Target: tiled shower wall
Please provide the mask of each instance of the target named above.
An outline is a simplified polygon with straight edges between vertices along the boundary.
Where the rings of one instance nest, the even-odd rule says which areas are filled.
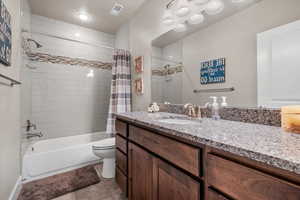
[[[28,61],[28,65],[31,69],[25,67],[23,71],[25,85],[22,87],[26,89],[27,95],[23,95],[24,102],[22,104],[26,109],[28,114],[24,113],[33,123],[37,124],[38,131],[42,131],[44,135],[43,139],[54,138],[77,135],[95,132],[105,131],[109,104],[111,74],[111,70],[79,66],[32,61]],[[93,61],[112,62],[113,49],[98,47],[102,45],[114,47],[114,36],[67,23],[33,15],[32,18],[32,37],[44,47],[37,49],[32,45],[32,51],[57,56],[63,56],[71,58],[79,58]],[[45,33],[65,38],[78,40],[88,44],[71,41],[36,34],[33,32]],[[22,118],[24,124],[25,122],[26,118]]]
[[[152,75],[152,80],[151,85],[152,89],[152,102],[156,102],[160,103],[169,102],[173,104],[182,104],[182,79],[183,73],[176,73],[171,75],[165,76],[160,76]],[[152,47],[152,69],[160,68],[168,64],[172,67],[179,65],[175,63],[182,62],[182,41],[177,42],[169,45],[162,48]],[[169,60],[173,61],[175,62],[170,62]]]

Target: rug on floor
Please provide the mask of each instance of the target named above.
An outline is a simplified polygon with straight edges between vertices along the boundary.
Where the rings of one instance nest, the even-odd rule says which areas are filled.
[[[21,192],[19,196],[18,200],[50,200],[57,197],[64,195],[70,192],[74,192],[75,191],[100,182],[100,179],[95,169],[95,165],[91,165],[82,168],[67,172],[56,175],[39,180],[31,182],[24,184]]]

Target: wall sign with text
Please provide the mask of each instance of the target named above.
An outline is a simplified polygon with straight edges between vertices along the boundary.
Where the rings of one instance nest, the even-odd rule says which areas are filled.
[[[11,16],[8,11],[5,5],[4,4],[3,0],[0,0],[0,62],[4,64],[5,65],[10,66],[11,64],[11,58],[12,40],[11,19]]]
[[[200,83],[204,85],[207,84],[220,83],[224,83],[225,81],[225,64],[226,59],[225,58],[222,58],[218,59],[208,61],[202,62],[201,61],[200,78]]]

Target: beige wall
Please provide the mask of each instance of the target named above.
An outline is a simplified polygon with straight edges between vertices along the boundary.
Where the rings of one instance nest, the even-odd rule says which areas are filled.
[[[151,0],[144,4],[139,10],[137,14],[130,22],[130,34],[129,38],[130,44],[130,49],[132,53],[133,57],[138,56],[144,56],[144,72],[142,76],[144,80],[144,84],[145,86],[144,91],[145,91],[144,95],[138,96],[133,92],[133,110],[145,110],[151,101],[151,56],[152,48],[151,41],[167,31],[167,27],[163,27],[161,23],[161,19],[164,9],[165,2],[169,0]],[[133,80],[142,75],[136,75],[133,69]]]
[[[20,91],[19,86],[11,87],[0,85],[0,137],[1,135],[0,142],[0,200],[7,200],[16,182],[20,175]],[[4,2],[12,16],[12,33],[13,37],[12,46],[13,46],[12,53],[12,67],[6,67],[0,64],[0,73],[1,73],[19,80],[20,66],[19,67],[20,59],[19,61],[20,33],[20,0],[4,0]],[[2,78],[0,82],[5,82]]]
[[[243,11],[221,21],[187,37],[183,41],[183,54],[185,69],[185,73],[183,83],[184,87],[183,98],[183,102],[199,103],[202,105],[209,101],[209,96],[214,95],[220,96],[225,95],[229,97],[228,101],[230,105],[239,106],[257,106],[257,79],[256,70],[257,66],[256,39],[256,34],[281,25],[300,19],[300,11],[299,13],[300,4],[300,0],[264,0]],[[226,84],[201,86],[199,75],[200,62],[221,57],[226,57]],[[225,87],[232,87],[236,87],[236,92],[223,94],[222,93],[214,94],[194,94],[192,89],[207,89]]]
[[[205,95],[193,95],[193,89],[227,87],[233,86],[238,90],[231,95],[225,94],[229,96],[229,104],[238,106],[255,106],[257,101],[256,88],[256,34],[263,31],[300,19],[300,14],[299,10],[300,4],[300,0],[264,0],[261,2],[252,6],[245,10],[206,28],[186,37],[183,41],[183,57],[185,68],[183,98],[183,102],[190,102],[199,104],[203,104],[209,100],[208,97],[212,95],[225,95],[221,93]],[[161,25],[161,18],[165,3],[159,0],[152,0],[147,2],[130,22],[130,45],[133,55],[145,55],[145,71],[143,75],[145,87],[145,94],[141,96],[137,96],[133,93],[133,110],[144,110],[151,101],[151,78],[150,74],[151,50],[151,41],[160,35],[167,32],[167,28]],[[217,58],[225,56],[227,60],[226,75],[227,80],[225,84],[220,85],[200,86],[200,62],[204,60]],[[139,75],[133,75],[134,79]]]
[[[127,50],[131,49],[128,47],[130,47],[129,44],[130,44],[129,40],[130,28],[129,23],[126,23],[121,26],[116,34],[115,39],[115,48]]]

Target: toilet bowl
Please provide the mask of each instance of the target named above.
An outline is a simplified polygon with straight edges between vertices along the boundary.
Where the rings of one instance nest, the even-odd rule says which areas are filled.
[[[92,148],[94,154],[98,157],[102,159],[103,159],[103,164],[102,177],[105,178],[114,178],[115,176],[115,138],[110,138],[106,139],[93,143]]]

